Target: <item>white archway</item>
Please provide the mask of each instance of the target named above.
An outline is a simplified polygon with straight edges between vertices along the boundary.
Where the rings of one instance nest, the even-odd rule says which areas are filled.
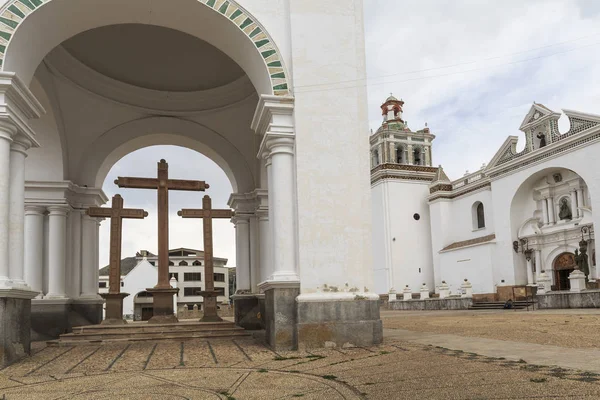
[[[217,2],[210,0],[172,0],[167,2],[159,0],[128,0],[126,4],[119,0],[37,0],[26,2],[10,0],[2,8],[0,14],[0,36],[9,43],[0,47],[1,70],[15,72],[28,86],[40,62],[56,46],[79,33],[103,26],[128,23],[137,23],[160,26],[181,31],[197,37],[220,49],[244,69],[259,94],[289,96],[288,73],[278,48],[263,26],[248,12],[232,0],[215,7]],[[52,21],[52,29],[48,29],[48,21]]]

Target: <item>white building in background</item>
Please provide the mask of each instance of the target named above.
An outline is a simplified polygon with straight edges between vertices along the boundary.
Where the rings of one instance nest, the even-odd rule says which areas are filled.
[[[135,266],[121,275],[121,292],[130,294],[123,301],[123,314],[125,318],[136,320],[147,320],[152,316],[153,298],[145,289],[155,287],[158,277],[157,267],[158,263],[158,256],[146,251],[140,251],[135,258]],[[169,275],[177,280],[177,286],[180,290],[177,299],[178,309],[182,306],[186,306],[191,310],[195,304],[202,311],[203,297],[197,294],[205,289],[206,275],[205,276],[204,252],[200,250],[181,248],[169,251]],[[217,304],[229,304],[229,270],[226,266],[228,259],[213,257],[214,271],[214,282],[215,290],[221,293],[217,298]],[[100,271],[99,284],[99,293],[108,293],[109,278],[107,266]]]
[[[514,289],[537,285],[541,272],[545,271],[552,281],[552,290],[568,290],[570,286],[568,277],[576,265],[575,256],[584,242],[587,247],[588,277],[592,288],[600,276],[596,266],[594,228],[597,217],[591,211],[600,204],[600,116],[567,110],[563,110],[571,125],[567,132],[559,133],[558,120],[562,115],[534,102],[520,127],[525,137],[525,148],[516,152],[518,137],[510,136],[487,166],[453,181],[448,178],[441,167],[432,167],[432,142],[435,137],[427,128],[414,132],[409,129],[402,115],[403,101],[390,96],[382,106],[384,124],[370,137],[372,167],[371,172],[372,194],[375,291],[382,294],[394,289],[399,292],[408,285],[416,293],[424,282],[433,292],[445,280],[453,293],[458,293],[465,278],[472,282],[474,293],[484,298],[503,299],[509,297]]]

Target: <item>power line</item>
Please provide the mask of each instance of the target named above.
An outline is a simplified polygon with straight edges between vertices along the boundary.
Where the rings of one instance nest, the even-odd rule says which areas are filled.
[[[426,79],[443,77],[477,71],[485,69],[496,68],[509,65],[513,65],[527,62],[550,57],[571,52],[593,46],[598,46],[600,42],[594,43],[562,51],[526,59],[509,62],[501,64],[470,69],[470,70],[457,71],[444,74],[419,77],[401,80],[371,83],[365,83],[357,85],[311,90],[301,90],[296,93],[307,93],[357,88],[365,86],[369,87],[385,85],[395,83],[401,83]],[[328,86],[337,84],[339,82],[332,82],[334,83],[322,84],[318,84],[321,86],[326,85]],[[354,82],[364,81],[369,79],[358,79],[360,80],[348,81],[349,83]],[[302,88],[302,86],[298,86],[297,88]]]
[[[474,64],[481,62],[490,61],[496,59],[503,58],[526,53],[551,47],[559,46],[565,44],[593,37],[598,35],[598,33],[580,37],[561,42],[556,43],[507,54],[495,56],[473,61],[443,66],[417,70],[377,76],[375,77],[365,78],[327,83],[300,85],[296,86],[296,88],[312,87],[337,84],[342,83],[349,83],[367,80],[368,79],[374,80],[403,75],[425,72],[442,69],[451,68],[459,66]]]

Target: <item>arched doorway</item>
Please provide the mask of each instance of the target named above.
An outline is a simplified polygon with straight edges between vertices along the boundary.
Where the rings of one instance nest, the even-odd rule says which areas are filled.
[[[134,321],[146,321],[153,317],[153,294],[146,291],[143,291],[135,295],[134,300]]]
[[[569,276],[574,270],[576,266],[575,259],[575,255],[569,252],[565,252],[556,257],[553,263],[554,279],[556,290],[570,290],[570,282],[568,278]]]

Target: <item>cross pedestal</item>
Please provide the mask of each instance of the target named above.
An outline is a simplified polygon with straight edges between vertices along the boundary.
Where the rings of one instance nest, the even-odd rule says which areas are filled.
[[[121,325],[127,323],[123,318],[122,309],[123,311],[123,299],[130,295],[127,293],[104,293],[99,295],[105,300],[106,308],[106,313],[105,318],[102,322],[101,325]]]
[[[179,290],[178,288],[148,288],[147,291],[153,295],[153,317],[147,322],[151,324],[158,324],[177,323],[179,319],[174,315],[173,304],[173,296],[177,294]]]

